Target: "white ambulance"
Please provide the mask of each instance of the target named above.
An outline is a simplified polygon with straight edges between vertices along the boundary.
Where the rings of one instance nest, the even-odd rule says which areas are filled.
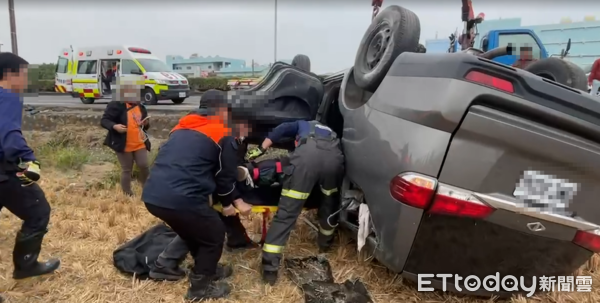
[[[119,45],[118,46],[89,47],[76,49],[63,49],[59,55],[56,69],[55,88],[56,92],[70,93],[73,97],[78,98],[85,104],[90,104],[99,99],[112,99],[112,94],[114,90],[117,77],[140,76],[144,77],[143,101],[147,104],[156,104],[160,100],[170,100],[176,104],[182,103],[190,94],[190,88],[187,78],[171,70],[164,62],[153,56],[149,50],[143,48]]]

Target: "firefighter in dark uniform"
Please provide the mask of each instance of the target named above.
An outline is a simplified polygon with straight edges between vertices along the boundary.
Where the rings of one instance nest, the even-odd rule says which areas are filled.
[[[44,236],[47,232],[51,209],[43,191],[36,183],[40,178],[40,164],[21,133],[23,106],[21,93],[27,88],[28,77],[27,72],[28,62],[22,58],[11,53],[0,53],[0,209],[5,208],[21,219],[23,223],[16,237],[13,253],[13,262],[14,266],[13,279],[20,279],[52,273],[60,266],[60,260],[54,259],[40,263],[38,260]]]
[[[194,266],[189,275],[190,286],[186,296],[189,300],[217,299],[227,297],[231,290],[229,283],[219,281],[232,275],[232,267],[217,264],[221,258],[225,237],[226,229],[217,212],[212,208],[210,196],[215,192],[223,206],[223,216],[236,216],[237,209],[243,214],[249,214],[251,207],[240,198],[235,188],[237,180],[237,161],[222,161],[227,158],[236,159],[237,151],[223,148],[225,139],[235,141],[229,123],[231,110],[224,92],[212,90],[204,94],[200,103],[201,108],[181,118],[171,133],[167,142],[161,147],[150,171],[149,177],[143,189],[142,198],[149,212],[166,223],[185,241],[190,252],[194,259]]]
[[[327,250],[333,244],[334,230],[337,225],[337,217],[332,215],[339,209],[339,198],[338,187],[341,183],[344,173],[344,158],[340,145],[340,141],[334,131],[316,121],[298,121],[281,124],[270,132],[261,145],[248,151],[247,157],[250,161],[261,155],[274,143],[280,142],[283,138],[296,138],[296,147],[290,156],[290,165],[286,166],[283,171],[282,193],[277,212],[268,231],[263,249],[262,264],[263,281],[272,285],[276,282],[278,269],[280,265],[282,251],[301,212],[305,201],[315,186],[319,188],[323,198],[318,210],[319,224],[319,232],[317,242],[321,251]]]

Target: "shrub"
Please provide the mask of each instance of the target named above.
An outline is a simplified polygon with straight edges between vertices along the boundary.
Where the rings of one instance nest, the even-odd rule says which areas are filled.
[[[53,80],[38,80],[38,85],[37,87],[38,91],[48,92],[49,91],[55,91],[54,85],[55,87],[55,81]]]
[[[229,90],[227,83],[227,79],[219,77],[211,77],[207,78],[188,78],[190,85],[191,89],[197,91],[205,91],[210,89],[225,90],[223,91]]]
[[[55,81],[53,80],[44,80],[30,79],[29,82],[28,92],[54,92],[55,90]]]

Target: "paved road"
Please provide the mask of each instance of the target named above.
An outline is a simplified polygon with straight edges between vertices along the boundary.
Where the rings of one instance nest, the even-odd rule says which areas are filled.
[[[37,96],[24,97],[24,101],[26,105],[37,106],[66,107],[82,110],[80,109],[98,108],[103,109],[110,100],[97,100],[94,104],[88,105],[84,104],[78,99],[73,98],[69,96],[45,96],[41,95]],[[155,109],[160,110],[165,110],[184,111],[197,108],[199,106],[200,96],[192,96],[185,100],[184,103],[177,105],[172,103],[170,100],[160,101],[158,105],[152,105],[148,106],[149,110]]]

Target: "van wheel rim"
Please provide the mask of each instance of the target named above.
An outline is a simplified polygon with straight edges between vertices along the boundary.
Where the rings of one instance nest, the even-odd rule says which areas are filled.
[[[366,62],[368,70],[373,70],[378,65],[382,58],[388,46],[391,36],[391,28],[386,24],[381,24],[376,30],[369,42],[366,55]]]
[[[145,98],[144,98],[146,102],[148,102],[152,100],[152,94],[148,93],[146,93],[145,96]]]

